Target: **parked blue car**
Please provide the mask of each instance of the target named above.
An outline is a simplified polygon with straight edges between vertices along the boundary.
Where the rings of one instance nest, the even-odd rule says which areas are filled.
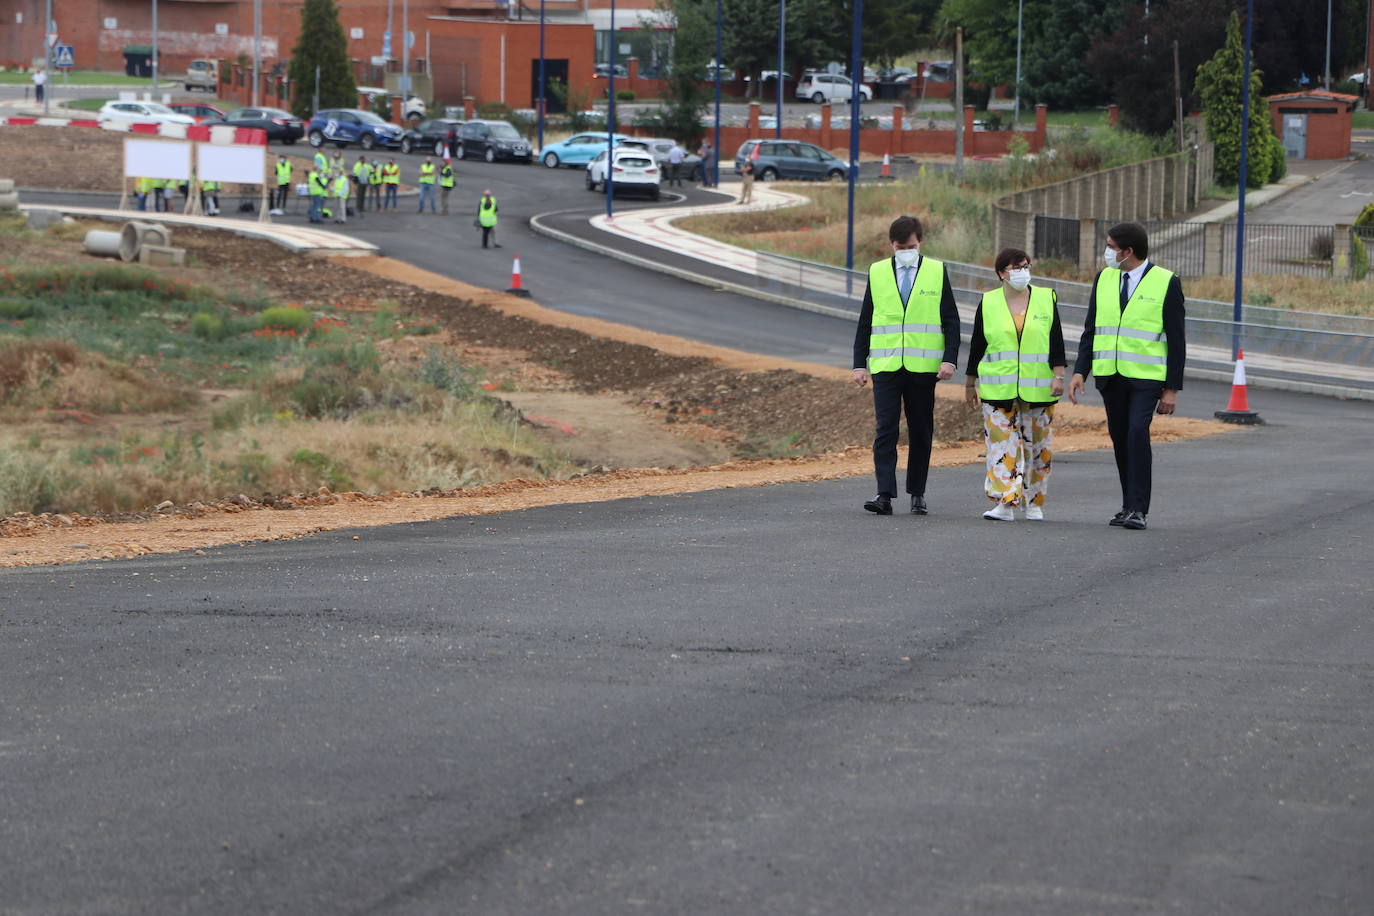
[[[391,148],[398,147],[405,130],[401,127],[390,124],[371,112],[358,109],[332,109],[318,111],[311,119],[306,129],[306,136],[311,147],[318,148],[331,141],[338,147],[344,147],[356,142],[364,151],[376,147]]]
[[[540,152],[540,159],[548,168],[556,168],[560,166],[579,167],[588,163],[607,147],[607,132],[581,132],[562,141],[546,145]],[[615,144],[631,139],[628,135],[614,134]]]

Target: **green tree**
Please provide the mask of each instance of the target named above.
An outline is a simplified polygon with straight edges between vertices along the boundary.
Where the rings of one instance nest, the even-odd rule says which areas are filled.
[[[1238,182],[1242,126],[1241,120],[1244,62],[1244,53],[1238,14],[1233,11],[1227,23],[1225,41],[1212,58],[1198,67],[1196,85],[1206,119],[1206,135],[1215,144],[1215,176],[1219,184],[1230,185]],[[1273,133],[1268,107],[1261,94],[1262,80],[1260,72],[1252,65],[1248,78],[1250,86],[1247,186],[1254,188],[1263,186],[1275,174],[1281,174],[1287,163],[1274,161],[1276,152],[1283,153]]]
[[[302,118],[311,117],[317,66],[319,70],[319,103],[321,108],[352,107],[357,101],[356,85],[349,63],[346,39],[334,0],[305,0],[301,14],[301,31],[290,60],[289,78],[293,86],[292,112]]]
[[[641,120],[667,136],[691,146],[702,136],[701,117],[713,92],[702,81],[702,76],[708,69],[715,52],[715,0],[660,0],[659,15],[664,22],[676,26],[671,31],[659,30],[664,45],[655,50],[658,59],[670,61],[664,75],[666,100],[656,113]]]
[[[1127,5],[1126,0],[1047,0],[1025,5],[1022,69],[1023,100],[1033,103],[1044,103],[1053,109],[1074,110],[1105,104],[1112,98],[1103,83],[1091,75],[1083,65],[1089,49],[1097,38],[1114,30]]]

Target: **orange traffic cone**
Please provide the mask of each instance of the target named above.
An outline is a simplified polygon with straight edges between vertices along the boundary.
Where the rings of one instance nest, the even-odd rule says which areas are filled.
[[[516,253],[513,263],[511,287],[506,290],[507,293],[522,297],[529,297],[531,294],[522,287],[520,256]]]
[[[892,179],[890,164],[890,156],[886,152],[883,157],[880,178],[885,179]]]
[[[1256,412],[1250,409],[1248,402],[1246,376],[1244,367],[1243,350],[1238,349],[1230,398],[1227,409],[1213,412],[1216,418],[1226,422],[1244,425],[1260,425],[1265,423]]]

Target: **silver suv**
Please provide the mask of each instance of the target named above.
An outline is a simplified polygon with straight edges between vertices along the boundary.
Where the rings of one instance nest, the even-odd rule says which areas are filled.
[[[806,75],[797,85],[795,94],[797,99],[802,100],[809,99],[818,104],[828,101],[848,101],[852,98],[853,84],[848,77],[840,74],[812,73]],[[859,90],[862,101],[870,101],[872,97],[872,89],[860,83]]]

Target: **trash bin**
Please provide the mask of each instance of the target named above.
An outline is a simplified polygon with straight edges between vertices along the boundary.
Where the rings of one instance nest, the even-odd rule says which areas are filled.
[[[125,73],[128,77],[152,77],[152,47],[147,45],[131,45],[125,47],[124,54],[126,65]]]

